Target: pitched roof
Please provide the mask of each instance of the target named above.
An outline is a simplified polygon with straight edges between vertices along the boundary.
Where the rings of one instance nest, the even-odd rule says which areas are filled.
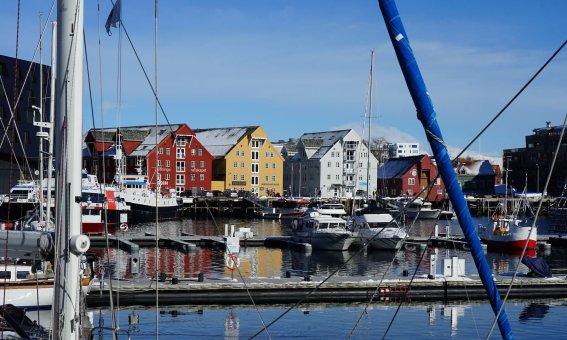
[[[246,127],[213,128],[199,129],[193,129],[194,132],[199,140],[215,158],[223,158],[239,141],[259,128],[259,126],[248,126]]]
[[[472,160],[465,162],[459,163],[457,167],[457,173],[461,174],[472,175],[495,175],[495,172],[488,160]]]
[[[426,155],[417,155],[419,156],[414,156],[395,158],[391,158],[378,169],[378,178],[383,179],[400,178],[406,173],[407,173],[412,166],[421,161],[421,159]]]
[[[156,134],[158,144],[172,132],[177,131],[183,124],[172,124],[170,125],[157,125],[157,129],[155,125],[119,127],[119,129],[124,141],[133,141],[142,142],[128,155],[137,156],[145,156],[156,146]],[[91,129],[99,142],[98,138],[109,138],[108,136],[112,136],[108,140],[110,142],[116,133],[117,127],[112,128],[96,129]]]
[[[303,134],[300,138],[300,142],[307,148],[315,148],[318,150],[309,159],[319,159],[323,157],[339,140],[343,138],[353,130],[349,129],[347,130],[342,130],[323,132],[307,133]]]

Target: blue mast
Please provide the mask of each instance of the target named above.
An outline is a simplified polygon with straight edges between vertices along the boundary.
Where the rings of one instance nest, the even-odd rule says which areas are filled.
[[[436,119],[436,113],[410,46],[408,38],[395,4],[394,0],[378,0],[381,11],[407,85],[417,111],[417,115],[425,130],[427,138],[432,149],[437,163],[438,169],[464,234],[469,246],[480,277],[487,292],[493,310],[496,315],[502,306],[502,302],[480,242],[463,194],[456,177]],[[512,331],[506,313],[504,309],[498,316],[498,323],[502,339],[513,339]]]

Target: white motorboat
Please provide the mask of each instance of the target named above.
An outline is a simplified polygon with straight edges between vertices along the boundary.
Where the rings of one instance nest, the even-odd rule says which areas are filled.
[[[396,250],[400,248],[404,239],[408,236],[404,228],[400,227],[394,217],[384,209],[380,208],[375,205],[371,205],[362,209],[357,210],[351,220],[351,229],[358,235],[355,244],[359,246],[367,246],[374,249],[387,250]]]
[[[335,217],[342,217],[346,215],[347,215],[347,213],[345,209],[343,204],[339,203],[322,203],[322,204],[315,208],[321,215],[327,215]]]
[[[322,215],[318,212],[314,210],[307,210],[302,218],[295,220],[292,226],[293,238],[294,242],[310,243],[314,249],[329,250],[347,250],[356,239],[356,233],[347,229],[347,223],[344,219],[327,215]]]
[[[407,219],[438,219],[441,213],[441,209],[433,208],[431,202],[423,201],[420,197],[413,200],[409,198],[404,199],[397,199],[397,209],[391,209],[389,213],[395,214],[399,214],[402,210]]]

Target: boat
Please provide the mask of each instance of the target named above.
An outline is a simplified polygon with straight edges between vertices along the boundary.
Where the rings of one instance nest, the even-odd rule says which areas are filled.
[[[46,309],[50,309],[52,305],[54,293],[54,273],[46,262],[42,261],[20,260],[15,259],[0,262],[0,281],[3,285],[3,289],[0,289],[0,301],[4,301],[5,304],[10,304],[20,308],[24,308],[29,310]],[[90,275],[84,275],[82,279],[81,285],[83,292],[88,293],[91,287],[92,281]]]
[[[420,198],[413,199],[409,198],[401,198],[397,200],[397,208],[390,210],[390,213],[395,215],[403,212],[406,218],[411,219],[438,219],[441,214],[441,209],[433,208],[431,202],[427,202]]]
[[[80,204],[81,208],[81,218],[82,232],[89,235],[99,235],[104,234],[108,229],[108,233],[115,234],[119,229],[123,231],[127,230],[128,215],[130,211],[130,207],[122,196],[122,193],[115,186],[101,185],[96,175],[89,174],[83,169],[82,178],[82,195]]]
[[[34,269],[32,265],[14,261],[8,261],[0,264],[0,276],[4,289],[0,289],[0,300],[20,308],[33,309],[46,309],[51,308],[53,297],[53,292],[54,284],[52,272],[44,272]]]
[[[124,175],[120,176],[117,182],[120,188],[120,194],[126,204],[130,206],[131,212],[130,224],[157,221],[170,220],[179,218],[181,210],[183,206],[182,200],[178,199],[174,189],[171,189],[167,195],[163,195],[159,192],[151,190],[147,175],[136,174],[138,175]]]
[[[301,243],[308,243],[312,245],[313,249],[326,250],[336,250],[340,251],[347,250],[356,239],[356,233],[348,229],[347,223],[344,219],[327,215],[322,215],[315,210],[310,209],[305,212],[302,218],[295,220],[292,225],[292,237],[293,241]]]
[[[506,191],[503,201],[499,203],[490,217],[487,227],[481,224],[478,227],[479,238],[490,248],[501,250],[523,250],[524,248],[532,250],[537,248],[537,227],[532,229],[533,221],[533,214],[530,213],[529,204],[525,195],[509,212],[508,207],[508,195]],[[509,167],[505,168],[505,187],[508,187],[508,177]],[[524,188],[525,193],[527,188]]]
[[[122,162],[122,145],[118,144],[116,147],[116,152],[115,159],[117,163],[114,182],[119,189],[120,195],[131,209],[130,220],[130,224],[157,221],[172,220],[180,217],[180,213],[183,206],[183,200],[177,196],[175,189],[170,189],[166,195],[162,194],[160,189],[159,182],[155,191],[150,186],[148,176],[142,174],[142,165],[139,161],[136,167],[136,174],[124,174],[124,165]]]
[[[354,243],[356,246],[367,246],[373,249],[384,250],[399,250],[404,240],[408,235],[404,228],[400,227],[392,215],[385,209],[381,208],[376,205],[370,205],[364,208],[356,210],[354,215],[350,221],[350,228],[358,235]]]
[[[527,242],[527,249],[533,250],[537,248],[537,228],[532,228],[532,223],[531,218],[518,218],[518,210],[510,214],[506,213],[504,203],[500,203],[490,218],[487,226],[479,225],[478,230],[479,236],[484,243],[490,248],[497,250],[522,250]]]
[[[345,209],[343,204],[339,203],[320,203],[322,204],[315,205],[313,208],[323,215],[329,215],[335,217],[343,217],[347,215],[347,213]]]
[[[272,202],[272,206],[264,208],[258,213],[259,217],[266,219],[294,219],[301,218],[306,211],[308,205],[311,201],[304,199],[282,198]]]
[[[38,208],[41,202],[40,195],[40,188],[39,181],[35,180],[18,180],[18,182],[11,188],[9,193],[0,195],[0,220],[12,223],[13,222],[21,222],[26,219],[31,212]],[[47,179],[43,179],[41,187],[45,194],[47,189]],[[53,207],[54,201],[54,197],[51,197],[51,207]],[[51,188],[54,184],[53,178],[51,181]],[[46,194],[42,197],[47,197]]]

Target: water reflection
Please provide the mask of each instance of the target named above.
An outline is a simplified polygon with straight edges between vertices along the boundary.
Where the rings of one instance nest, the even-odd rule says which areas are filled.
[[[549,305],[537,303],[531,303],[525,307],[524,308],[521,313],[520,312],[519,319],[523,322],[527,322],[528,320],[535,319],[541,319],[545,317],[549,310]]]
[[[283,277],[288,272],[295,276],[324,276],[336,272],[340,276],[381,277],[384,273],[398,277],[404,273],[421,276],[430,274],[431,255],[437,255],[438,273],[442,273],[441,266],[443,259],[455,256],[465,259],[465,275],[476,275],[477,271],[469,251],[447,248],[431,248],[424,245],[408,244],[398,253],[379,251],[354,249],[343,252],[319,251],[306,252],[260,247],[242,247],[240,253],[240,274],[235,272],[235,277],[253,278],[258,277]],[[124,279],[151,278],[155,275],[157,262],[159,262],[158,272],[163,272],[169,277],[176,277],[182,279],[194,279],[201,273],[206,277],[216,278],[229,276],[233,274],[226,266],[224,252],[214,249],[197,247],[195,251],[186,254],[172,249],[160,248],[156,257],[155,248],[141,248],[138,254],[130,254],[122,250],[110,249],[108,253],[101,249],[95,249],[90,252],[99,257],[97,272],[105,271],[105,275]],[[251,228],[254,235],[267,236],[280,236],[289,233],[288,225],[275,220],[261,220],[221,219],[214,221],[210,219],[185,219],[178,221],[167,221],[159,224],[159,234],[164,237],[186,234],[207,235],[223,235],[225,224],[234,225],[236,229],[243,227]],[[527,272],[527,268],[521,264],[518,254],[488,252],[487,259],[495,275],[514,271],[516,266],[520,264],[520,272]],[[411,236],[430,236],[436,223],[448,223],[451,235],[459,235],[460,231],[457,220],[443,221],[417,220],[411,231]],[[549,253],[541,254],[551,266],[562,267],[565,263],[565,250],[555,249]],[[142,225],[131,227],[127,232],[129,237],[142,236],[149,232],[155,234],[155,225]],[[440,230],[444,231],[445,227],[441,225]],[[108,260],[111,266],[104,265]]]

